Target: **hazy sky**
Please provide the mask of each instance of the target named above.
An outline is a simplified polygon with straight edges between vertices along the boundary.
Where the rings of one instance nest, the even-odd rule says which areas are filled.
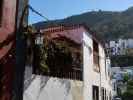
[[[78,14],[89,11],[95,10],[99,10],[99,9],[103,10],[112,11],[121,11],[127,9],[129,7],[133,6],[133,0],[30,0],[30,5],[35,9],[47,17],[51,20],[55,19],[59,19],[67,17],[73,15]],[[37,15],[31,12],[30,11],[29,22],[32,23],[33,23],[44,20],[45,19],[43,19]]]

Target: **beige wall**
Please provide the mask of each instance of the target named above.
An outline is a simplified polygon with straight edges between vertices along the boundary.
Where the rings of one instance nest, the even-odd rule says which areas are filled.
[[[32,75],[31,78],[30,80],[29,78],[30,83],[26,83],[26,80],[25,82],[25,86],[26,84],[28,85],[26,89],[26,86],[24,92],[23,98],[24,96],[24,100],[83,100],[83,82],[79,81],[64,79],[55,78],[43,76]]]
[[[84,32],[83,37],[84,47],[83,45],[83,49],[84,61],[83,62],[84,66],[83,64],[84,74],[84,100],[92,100],[92,86],[95,85],[99,87],[99,97],[100,99],[98,100],[101,100],[101,96],[100,98],[101,93],[100,88],[102,87],[106,88],[108,96],[109,94],[109,92],[113,90],[112,89],[110,82],[109,84],[110,80],[110,79],[107,73],[108,71],[108,65],[105,69],[105,54],[104,49],[100,43],[99,44],[99,48],[100,64],[100,68],[101,74],[100,72],[96,72],[94,69],[93,58],[93,43],[92,36],[87,34],[90,34],[86,32]]]

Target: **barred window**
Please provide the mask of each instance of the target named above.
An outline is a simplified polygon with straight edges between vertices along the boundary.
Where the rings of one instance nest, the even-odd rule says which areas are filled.
[[[104,89],[102,86],[101,91],[102,91],[102,95],[101,98],[102,96],[101,100],[105,100],[105,96]]]
[[[36,45],[34,49],[35,50],[34,55],[34,73],[36,74],[40,74],[42,75],[55,77],[64,78],[75,80],[82,80],[82,57],[82,52],[81,45],[76,43],[68,38],[64,37],[61,38],[49,40],[44,40],[44,44],[42,46]]]

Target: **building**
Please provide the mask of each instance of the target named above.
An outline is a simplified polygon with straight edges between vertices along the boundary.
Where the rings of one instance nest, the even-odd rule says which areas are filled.
[[[111,55],[128,55],[129,53],[129,56],[132,52],[133,46],[133,39],[129,39],[131,38],[127,39],[123,39],[113,40],[109,42],[108,46],[110,54]]]
[[[16,0],[0,0],[0,100],[11,100],[12,89],[13,75],[14,74],[13,71],[15,64],[15,54],[14,56],[15,48],[15,26],[16,20],[15,22],[16,8]]]
[[[112,67],[112,76],[113,74],[112,78],[113,76],[112,82],[113,80],[113,95],[115,96],[120,95],[120,94],[125,92],[126,90],[127,84],[124,83],[124,76],[127,75],[129,76],[129,79],[133,79],[133,68],[131,67]]]
[[[23,9],[27,6],[28,0],[0,0],[0,100],[20,100],[24,99],[20,95],[20,94],[22,95],[23,94],[19,92],[22,91],[22,88],[19,88],[23,86],[23,79],[20,78],[20,76],[23,76],[21,68],[24,68],[23,64],[21,57],[23,57],[24,54],[20,51],[23,50],[23,51],[26,49],[18,48],[18,45],[23,46],[19,44],[21,39],[17,39],[21,37],[19,36],[21,35],[17,35],[23,32],[18,29],[20,29],[22,30],[24,26],[28,21],[24,20],[29,16],[26,15],[28,14],[24,15],[24,10],[27,11],[28,9],[27,10]],[[19,62],[21,62],[21,64],[19,63],[20,65],[17,65],[18,63]],[[16,62],[16,58],[18,58],[18,55],[19,57]],[[19,55],[18,54],[22,54],[22,56]],[[23,42],[20,43],[23,44]],[[22,80],[22,82],[19,81]],[[19,53],[18,52],[19,50]],[[20,70],[17,70],[18,69]]]
[[[25,73],[24,90],[23,94],[24,100],[43,100],[44,98],[48,100],[103,100],[111,100],[112,96],[112,87],[110,65],[110,58],[106,57],[104,45],[96,38],[95,34],[90,31],[85,25],[67,25],[69,26],[60,25],[62,26],[50,27],[46,29],[40,29],[41,34],[35,34],[34,49],[32,48],[34,47],[29,47],[31,51],[34,55],[34,58],[32,55],[31,59],[27,65],[25,69]],[[46,62],[42,62],[43,57],[48,57],[47,59],[51,58],[47,62],[49,66],[46,66]],[[43,54],[42,50],[46,50],[51,53],[47,53],[47,55],[41,56],[41,60],[39,55],[43,55]],[[46,45],[48,45],[48,49],[44,49]],[[44,41],[46,42],[42,42],[42,40]],[[36,51],[34,50],[38,50],[38,52]],[[43,36],[44,40],[42,38]]]

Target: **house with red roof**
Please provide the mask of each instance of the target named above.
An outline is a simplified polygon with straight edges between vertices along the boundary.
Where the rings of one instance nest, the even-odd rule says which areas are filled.
[[[34,51],[32,58],[32,63],[28,64],[27,64],[25,72],[24,90],[23,94],[24,100],[43,100],[44,98],[48,100],[108,100],[112,100],[112,86],[111,82],[110,63],[109,57],[106,54],[105,49],[104,42],[97,38],[96,34],[83,24],[79,24],[77,25],[66,25],[52,26],[45,29],[40,29],[40,33],[38,34],[34,34],[34,42],[35,44],[32,50]]]

